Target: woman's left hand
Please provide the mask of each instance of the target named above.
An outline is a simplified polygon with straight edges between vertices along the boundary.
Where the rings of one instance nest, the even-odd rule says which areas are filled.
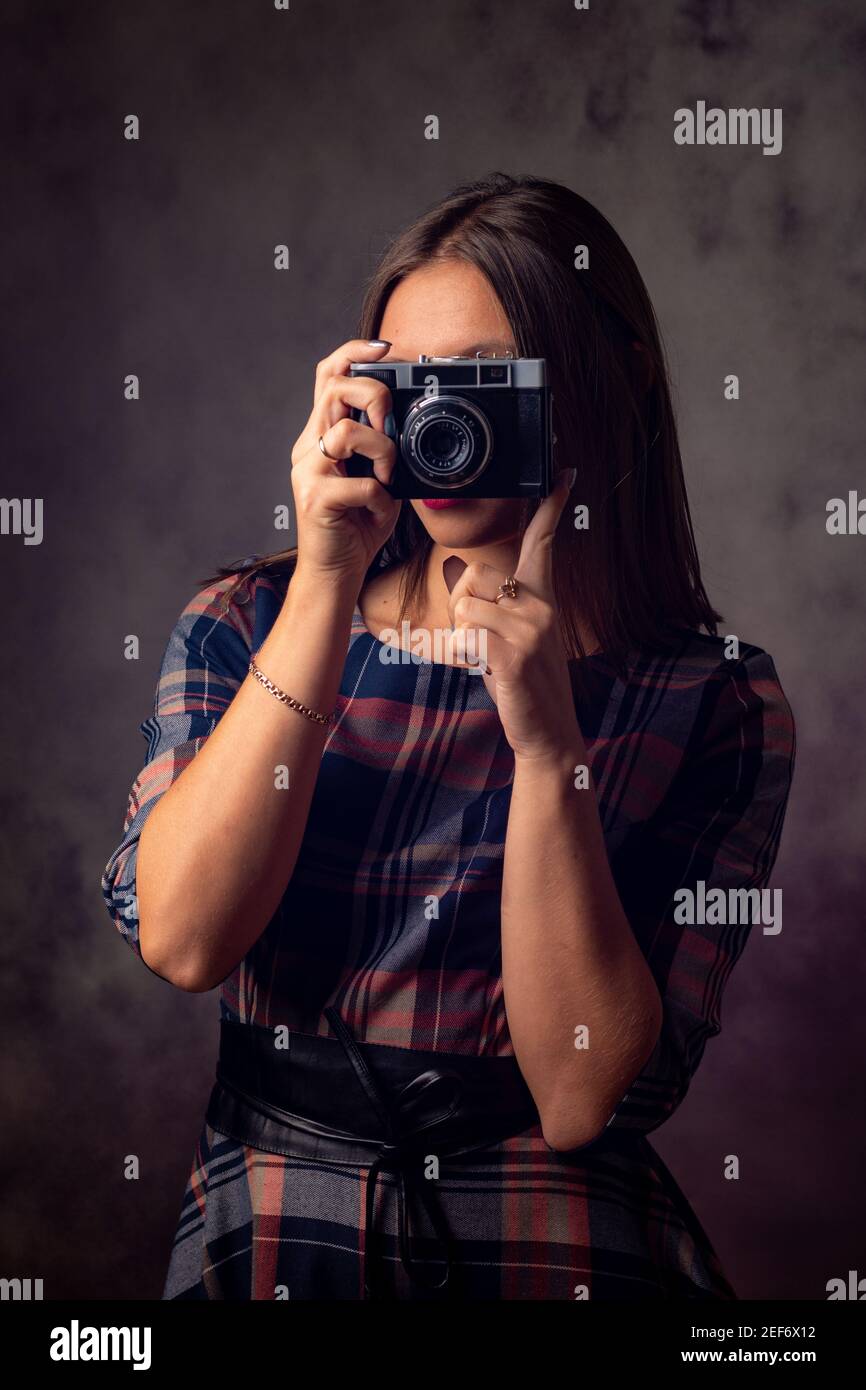
[[[552,559],[554,534],[573,481],[572,470],[563,470],[550,494],[543,500],[525,530],[513,577],[518,581],[518,596],[495,601],[499,587],[507,580],[505,573],[478,561],[467,564],[451,589],[448,608],[455,631],[463,634],[467,654],[483,653],[485,640],[488,673],[481,677],[497,706],[503,729],[517,760],[576,761],[583,740],[576,717],[571,682],[555,602]],[[448,557],[443,568],[449,569],[459,557]]]

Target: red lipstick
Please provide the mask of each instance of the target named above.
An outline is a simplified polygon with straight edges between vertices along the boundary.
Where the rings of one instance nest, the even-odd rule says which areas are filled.
[[[433,509],[441,509],[455,506],[469,500],[465,498],[433,498],[429,499],[421,499],[426,507]]]

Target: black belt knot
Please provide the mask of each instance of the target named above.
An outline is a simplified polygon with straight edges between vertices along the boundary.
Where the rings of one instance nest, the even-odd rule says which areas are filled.
[[[331,1035],[290,1033],[290,1045],[276,1049],[273,1029],[227,1017],[221,1018],[219,1062],[206,1117],[215,1132],[261,1151],[366,1169],[364,1235],[359,1237],[363,1298],[384,1296],[384,1235],[376,1209],[377,1188],[381,1174],[392,1176],[397,1200],[397,1256],[412,1289],[437,1298],[445,1288],[453,1298],[458,1243],[449,1230],[437,1195],[437,1176],[425,1167],[425,1157],[440,1159],[476,1154],[539,1125],[538,1109],[513,1056],[479,1056],[358,1042],[336,1008],[328,1005],[323,1012],[330,1025]],[[409,1230],[415,1217],[423,1219],[430,1257],[424,1259]]]
[[[386,1172],[397,1178],[398,1241],[401,1263],[411,1283],[425,1292],[435,1293],[447,1287],[451,1271],[451,1238],[445,1220],[421,1167],[425,1148],[433,1138],[433,1131],[456,1113],[464,1096],[461,1078],[449,1069],[428,1069],[411,1079],[391,1100],[384,1092],[359,1049],[350,1029],[335,1008],[328,1005],[323,1011],[347,1055],[386,1136],[368,1170],[365,1198],[364,1279],[365,1298],[375,1298],[377,1290],[370,1273],[376,1264],[367,1257],[375,1237],[375,1196],[379,1173]],[[444,1268],[440,1279],[427,1278],[412,1257],[410,1234],[410,1197],[414,1197],[425,1210],[440,1247]]]

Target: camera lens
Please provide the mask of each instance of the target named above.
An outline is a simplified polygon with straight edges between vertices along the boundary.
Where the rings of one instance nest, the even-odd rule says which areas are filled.
[[[459,442],[455,434],[441,425],[433,425],[425,431],[422,448],[427,455],[441,465],[449,462],[456,456],[459,450]]]
[[[490,425],[482,411],[470,401],[457,397],[422,397],[413,404],[406,416],[402,439],[403,454],[410,469],[421,482],[439,489],[458,489],[466,486],[477,478],[486,466],[491,455],[492,437]]]
[[[472,452],[472,438],[461,422],[448,418],[423,421],[413,439],[415,457],[430,478],[439,475],[448,478],[460,471]]]

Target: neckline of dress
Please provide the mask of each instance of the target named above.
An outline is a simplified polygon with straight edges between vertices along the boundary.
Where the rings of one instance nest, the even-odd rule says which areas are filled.
[[[385,644],[368,628],[357,600],[354,606],[354,617],[358,622],[363,632],[370,638],[374,645],[381,648],[392,647],[392,644]],[[436,668],[453,671],[464,676],[476,675],[469,668],[446,662],[439,662],[420,658],[417,664],[427,665]],[[597,662],[607,665],[606,654],[602,651],[585,654],[581,661],[586,662]],[[407,648],[397,647],[392,649],[406,653],[407,658],[411,659],[414,654]],[[571,665],[577,658],[571,658],[568,665]]]
[[[427,665],[434,668],[452,671],[462,676],[474,676],[475,679],[480,679],[478,675],[466,667],[447,662],[436,661],[419,658],[412,660],[417,656],[410,649],[384,643],[368,628],[357,601],[355,602],[354,615],[364,632],[377,647],[390,649],[405,654],[407,659],[407,664]],[[400,661],[393,664],[402,664]]]

